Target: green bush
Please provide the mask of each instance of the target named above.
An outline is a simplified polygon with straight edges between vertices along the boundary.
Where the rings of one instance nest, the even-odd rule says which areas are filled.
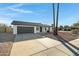
[[[75,34],[79,34],[79,29],[76,29],[72,30],[72,33]]]

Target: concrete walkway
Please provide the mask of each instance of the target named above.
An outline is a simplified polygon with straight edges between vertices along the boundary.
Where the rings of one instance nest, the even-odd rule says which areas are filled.
[[[15,39],[14,43],[11,51],[11,54],[10,54],[11,56],[73,56],[74,54],[70,51],[63,45],[59,41],[47,37],[35,38],[35,39],[30,39],[30,40],[23,40],[23,41],[20,39],[20,40],[19,39]],[[77,47],[79,47],[79,39],[74,40],[69,43],[71,43],[77,46]],[[19,40],[19,41],[18,40]],[[21,41],[20,41],[21,40]]]

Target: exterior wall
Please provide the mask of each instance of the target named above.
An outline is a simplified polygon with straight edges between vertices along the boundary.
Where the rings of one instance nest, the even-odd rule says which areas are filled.
[[[40,26],[36,26],[36,33],[40,33]]]
[[[14,26],[25,27],[34,27],[36,26],[32,26],[24,25],[16,25]]]
[[[50,30],[49,29],[49,27],[46,27],[46,31]]]
[[[34,27],[34,33],[36,33],[36,26],[31,26],[21,25],[13,25],[13,34],[17,34],[17,28],[18,26],[21,27]]]
[[[15,25],[13,25],[13,34],[17,34],[17,26]]]
[[[52,27],[42,27],[42,32],[47,32],[49,29],[49,32],[52,32]]]
[[[50,32],[54,31],[52,29],[52,27],[43,27],[42,31],[43,29],[43,32],[47,32],[49,29],[49,33]],[[45,30],[45,28],[46,28],[46,29]]]
[[[34,33],[38,33],[36,31],[36,26],[34,26]]]
[[[13,34],[17,34],[17,28],[18,26],[21,27],[34,27],[34,33],[40,33],[40,26],[31,26],[21,25],[13,25]],[[47,32],[48,29],[50,32],[52,32],[52,27],[46,27],[42,27],[42,32]],[[50,31],[49,29],[50,28]]]
[[[40,33],[40,26],[35,26],[34,29],[34,33]],[[48,32],[46,31],[50,28],[48,27],[42,27],[42,32]],[[37,29],[38,27],[38,31]],[[46,28],[46,29],[45,30],[45,28]]]
[[[45,27],[42,27],[42,32],[46,32]]]
[[[53,30],[51,26],[50,28],[50,32],[53,32]]]

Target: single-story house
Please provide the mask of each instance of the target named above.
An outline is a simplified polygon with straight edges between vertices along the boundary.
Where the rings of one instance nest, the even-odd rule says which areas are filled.
[[[47,24],[36,23],[28,22],[18,21],[14,21],[11,23],[13,26],[13,34],[17,34],[30,33],[34,33],[47,32],[47,31],[52,32],[52,26],[46,25]]]

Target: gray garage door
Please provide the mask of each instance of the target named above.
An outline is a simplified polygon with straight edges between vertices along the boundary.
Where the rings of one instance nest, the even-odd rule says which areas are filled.
[[[34,33],[34,27],[17,27],[17,32],[18,34],[29,33]]]

